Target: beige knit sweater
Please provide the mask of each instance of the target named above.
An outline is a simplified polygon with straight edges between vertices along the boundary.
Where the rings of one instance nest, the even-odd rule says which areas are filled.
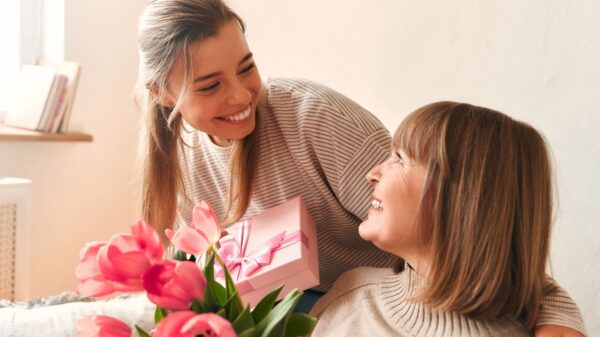
[[[395,257],[378,249],[372,244],[359,238],[357,227],[366,218],[372,191],[365,178],[369,170],[386,159],[390,153],[391,138],[388,131],[377,118],[353,101],[329,88],[313,82],[297,79],[274,79],[265,83],[258,107],[260,121],[258,125],[260,154],[251,204],[244,217],[249,217],[294,197],[301,196],[317,226],[321,284],[317,289],[327,291],[339,275],[346,271],[359,266],[389,267],[396,261]],[[224,200],[227,194],[229,173],[228,162],[229,149],[215,145],[205,133],[194,130],[188,126],[182,133],[182,137],[189,146],[180,155],[187,198],[179,203],[178,212],[183,224],[190,224],[192,205],[202,200],[209,200],[219,220],[224,219]],[[558,287],[552,296],[548,296],[547,321],[570,326],[572,321],[580,321],[581,317],[571,299]],[[568,312],[563,309],[566,304],[576,310]]]
[[[319,321],[313,332],[312,337],[371,336],[383,337],[388,336],[422,336],[426,337],[447,336],[451,337],[472,336],[530,336],[520,323],[509,317],[485,321],[477,321],[455,313],[432,310],[410,299],[423,284],[423,278],[411,268],[407,266],[403,272],[395,273],[389,268],[360,267],[343,274],[335,283],[329,292],[317,302],[311,313],[319,317]],[[584,333],[584,327],[580,322],[570,322],[572,327]]]

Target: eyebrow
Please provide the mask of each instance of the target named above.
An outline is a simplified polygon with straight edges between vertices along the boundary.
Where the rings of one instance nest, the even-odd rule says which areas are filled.
[[[221,74],[221,72],[214,72],[209,74],[197,77],[194,79],[194,83],[204,81]],[[253,57],[253,54],[250,52],[242,58],[238,65],[240,65],[242,64]]]

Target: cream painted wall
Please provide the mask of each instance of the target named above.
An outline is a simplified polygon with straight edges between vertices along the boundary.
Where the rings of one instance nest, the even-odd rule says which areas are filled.
[[[134,198],[133,161],[138,117],[133,107],[131,93],[137,73],[136,23],[145,1],[95,0],[91,1],[65,0],[65,58],[79,62],[83,66],[72,118],[72,128],[92,134],[95,140],[90,143],[0,142],[0,176],[15,176],[33,179],[33,260],[30,267],[33,275],[31,282],[33,297],[55,294],[76,288],[74,272],[80,248],[88,241],[109,239],[111,235],[128,230],[128,226],[134,219]]]
[[[553,236],[552,257],[553,275],[570,293],[582,310],[590,336],[600,336],[600,243],[600,177],[600,19],[600,2],[592,0],[572,1],[565,0],[495,1],[464,0],[458,1],[418,1],[396,0],[355,1],[341,0],[232,0],[231,4],[246,20],[248,39],[263,76],[297,76],[320,81],[351,97],[374,113],[392,132],[406,115],[420,106],[433,101],[445,99],[470,102],[498,109],[510,115],[530,122],[547,136],[555,157],[560,206]]]

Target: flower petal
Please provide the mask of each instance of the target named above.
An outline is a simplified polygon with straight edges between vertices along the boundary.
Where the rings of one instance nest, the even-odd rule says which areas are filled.
[[[184,324],[189,320],[197,314],[192,311],[178,311],[170,314],[162,320],[157,324],[155,334],[154,332],[153,337],[194,337],[194,334],[184,333],[181,330]]]
[[[109,316],[85,316],[77,322],[78,330],[76,337],[131,337],[131,328],[124,322]]]
[[[131,278],[136,278],[141,279],[144,272],[150,268],[150,263],[144,253],[139,251],[133,251],[125,253],[116,255],[111,258],[111,261],[115,271],[119,274],[120,277]]]
[[[88,279],[83,281],[77,286],[76,291],[78,294],[91,297],[100,297],[112,294],[115,290],[111,283],[105,280]]]
[[[163,247],[161,242],[160,237],[154,228],[144,222],[140,220],[134,223],[130,227],[131,233],[136,239],[140,248],[145,250],[148,256],[152,262],[157,262],[162,260],[163,251]]]
[[[191,297],[194,299],[203,299],[204,291],[206,287],[206,280],[203,274],[198,265],[192,262],[186,261],[179,262],[175,268],[175,274],[174,281],[184,289],[189,297]]]
[[[187,227],[182,227],[172,236],[171,241],[176,248],[190,254],[197,254],[205,252],[209,248],[210,244],[207,240],[207,237],[193,228]]]
[[[171,310],[189,310],[190,303],[182,299],[174,297],[169,297],[153,295],[154,294],[147,293],[147,296],[150,301],[160,307]]]
[[[220,236],[221,228],[219,223],[214,212],[207,201],[203,201],[194,207],[193,212],[193,227],[199,231],[205,234],[208,239],[210,244],[214,244],[219,240]]]
[[[213,335],[221,337],[235,337],[237,336],[233,328],[231,323],[219,315],[211,313],[207,313],[203,314],[197,315],[189,320],[182,328],[182,332],[198,334],[203,333],[208,335],[207,331],[211,331]]]
[[[138,242],[134,236],[126,234],[117,234],[110,239],[109,244],[118,248],[122,252],[132,251],[140,249]]]

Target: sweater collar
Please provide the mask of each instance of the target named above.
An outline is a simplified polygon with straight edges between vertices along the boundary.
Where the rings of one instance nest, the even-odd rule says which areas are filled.
[[[409,264],[405,263],[403,272],[397,273],[389,272],[380,283],[379,292],[388,321],[394,328],[400,332],[408,333],[409,335],[435,337],[440,336],[467,336],[486,335],[497,329],[507,325],[509,318],[483,322],[470,319],[460,314],[452,312],[445,312],[429,308],[421,303],[415,301],[414,298],[425,285],[426,280],[413,269]]]

